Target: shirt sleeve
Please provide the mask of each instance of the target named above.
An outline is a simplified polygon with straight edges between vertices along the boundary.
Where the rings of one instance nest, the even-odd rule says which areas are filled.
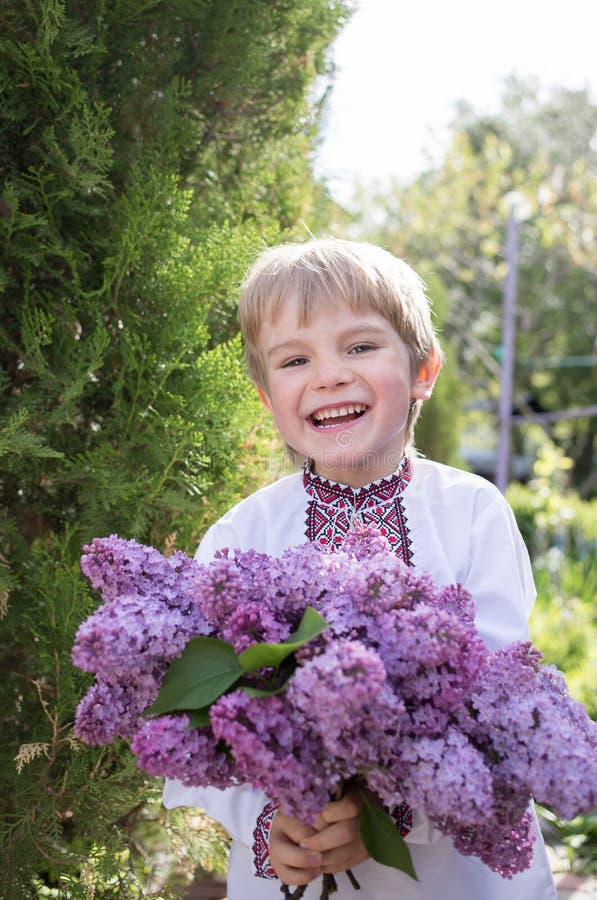
[[[470,548],[470,564],[463,586],[471,593],[476,609],[476,626],[491,651],[512,642],[529,640],[528,620],[536,595],[529,556],[511,510],[500,494],[487,505],[473,521]]]
[[[232,838],[252,849],[260,836],[256,832],[264,812],[270,804],[266,794],[247,785],[240,785],[224,789],[212,787],[187,787],[175,779],[166,779],[162,798],[164,806],[169,809],[181,806],[196,807],[203,809],[207,815],[221,823]]]

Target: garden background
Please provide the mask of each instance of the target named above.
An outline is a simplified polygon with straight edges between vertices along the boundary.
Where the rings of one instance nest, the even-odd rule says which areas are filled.
[[[0,304],[0,565],[2,761],[1,895],[3,899],[174,896],[192,879],[196,866],[223,868],[226,842],[215,826],[182,813],[164,814],[158,788],[139,772],[126,747],[85,748],[72,736],[73,712],[89,681],[69,660],[75,629],[98,603],[78,571],[81,544],[113,532],[169,551],[193,551],[207,525],[239,498],[288,469],[283,451],[244,373],[234,307],[246,264],[268,243],[328,233],[377,241],[412,263],[427,281],[448,363],[421,421],[417,441],[420,451],[439,460],[482,469],[496,443],[496,412],[500,389],[501,299],[506,271],[504,198],[516,191],[526,201],[520,248],[515,411],[549,412],[586,405],[595,397],[597,190],[597,109],[586,91],[554,90],[546,94],[516,79],[505,84],[501,110],[488,118],[461,104],[444,158],[406,183],[389,183],[377,192],[357,188],[350,212],[336,204],[312,169],[327,93],[334,81],[329,48],[352,12],[348,0],[171,0],[5,0],[0,13]],[[517,473],[507,492],[532,555],[540,595],[532,621],[533,638],[594,716],[597,510],[595,464],[595,417],[520,425],[514,432]],[[596,818],[555,823],[575,870],[595,871]]]

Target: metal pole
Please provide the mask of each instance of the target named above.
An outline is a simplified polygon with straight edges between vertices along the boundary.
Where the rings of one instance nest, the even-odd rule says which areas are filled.
[[[499,407],[499,430],[496,471],[496,485],[503,493],[508,485],[509,477],[511,446],[512,411],[515,344],[515,320],[518,276],[519,225],[517,205],[513,199],[509,211],[506,241],[506,256],[507,270],[503,295],[503,321],[502,344],[501,377]]]

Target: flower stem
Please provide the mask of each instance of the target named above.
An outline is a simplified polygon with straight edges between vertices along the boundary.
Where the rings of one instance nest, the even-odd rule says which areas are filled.
[[[350,869],[346,869],[345,872],[352,885],[355,890],[360,890],[361,888],[360,884]]]
[[[322,891],[320,895],[320,900],[329,900],[330,895],[337,892],[337,883],[333,874],[324,874],[322,881]]]
[[[285,884],[281,884],[281,891],[285,899],[286,900],[300,900],[303,896],[307,888],[307,885],[296,887],[292,892],[290,887]]]
[[[322,880],[322,890],[319,900],[329,900],[330,896],[338,890],[336,879],[333,874],[324,874]],[[307,885],[297,887],[293,890],[287,885],[281,884],[281,892],[286,900],[301,900],[307,888]],[[360,890],[360,885],[351,870],[349,868],[346,873],[355,890]]]

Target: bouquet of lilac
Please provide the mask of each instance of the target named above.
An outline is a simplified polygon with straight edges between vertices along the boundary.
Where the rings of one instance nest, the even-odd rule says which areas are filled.
[[[104,744],[127,737],[141,767],[150,774],[180,779],[184,784],[223,787],[248,781],[293,814],[309,822],[346,782],[357,779],[380,799],[380,807],[365,804],[361,822],[363,839],[372,857],[415,875],[405,843],[386,812],[404,803],[424,812],[463,854],[473,854],[506,879],[531,865],[533,830],[528,805],[532,796],[566,819],[595,807],[597,727],[569,695],[563,677],[554,667],[541,665],[541,654],[528,643],[517,643],[491,653],[475,630],[473,600],[459,585],[437,588],[429,576],[405,565],[390,552],[384,538],[368,527],[348,534],[340,550],[329,552],[307,542],[274,559],[255,552],[223,551],[208,565],[201,565],[179,552],[167,559],[154,549],[115,537],[94,540],[84,551],[81,568],[105,601],[79,628],[73,653],[74,663],[97,678],[77,709],[76,734],[87,743]]]

